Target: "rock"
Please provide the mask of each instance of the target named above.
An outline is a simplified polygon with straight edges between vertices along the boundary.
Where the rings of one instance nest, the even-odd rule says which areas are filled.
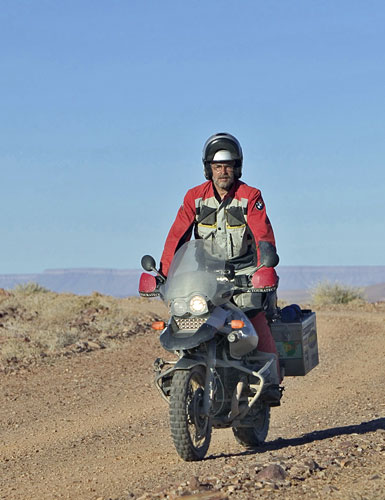
[[[93,316],[95,315],[100,311],[96,308],[89,308],[85,310],[84,309],[83,314],[85,316]]]
[[[327,485],[323,487],[322,492],[327,495],[334,492],[334,491],[338,491],[338,488],[335,487],[331,485]]]
[[[151,498],[151,495],[148,493],[144,493],[144,494],[137,498],[137,500],[147,500]]]
[[[257,473],[256,478],[259,481],[264,480],[281,481],[285,479],[287,474],[286,473],[284,469],[279,465],[275,464],[271,464],[264,468],[259,472]]]
[[[87,343],[88,344],[88,348],[92,350],[101,349],[101,345],[93,341],[88,340]]]
[[[77,352],[78,353],[83,352],[87,350],[87,343],[85,342],[79,341],[75,343],[67,346],[67,350],[68,349],[73,352]]]
[[[190,495],[177,496],[175,500],[210,500],[228,500],[228,496],[223,492],[213,491],[205,491],[207,492],[202,492]],[[136,499],[139,500],[141,499]]]
[[[192,476],[189,481],[189,485],[191,490],[195,490],[199,489],[201,483],[200,482],[198,477],[196,476]]]
[[[354,443],[351,441],[345,441],[341,443],[339,447],[343,450],[346,451],[347,449],[355,447],[355,443]]]
[[[347,459],[343,459],[341,460],[337,459],[336,462],[341,468],[342,466],[342,468],[347,466],[351,464],[352,463],[351,460]]]
[[[308,459],[304,461],[304,463],[308,468],[310,472],[314,472],[321,469],[317,462],[315,460],[311,459]]]
[[[230,465],[224,465],[223,467],[223,471],[227,473],[228,474],[232,474],[236,473],[236,468]]]

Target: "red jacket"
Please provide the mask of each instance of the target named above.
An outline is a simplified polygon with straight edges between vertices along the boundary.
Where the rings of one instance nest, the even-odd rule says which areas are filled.
[[[251,261],[247,262],[248,257],[254,260],[254,265],[259,265],[259,246],[261,242],[271,243],[275,248],[275,241],[272,227],[266,213],[265,207],[260,191],[236,179],[231,189],[222,201],[216,200],[212,181],[208,181],[189,190],[184,197],[184,201],[168,234],[161,260],[161,270],[166,276],[174,255],[180,246],[191,238],[193,228],[196,238],[221,238],[225,245],[228,243],[229,261],[239,262],[238,269],[249,266]]]

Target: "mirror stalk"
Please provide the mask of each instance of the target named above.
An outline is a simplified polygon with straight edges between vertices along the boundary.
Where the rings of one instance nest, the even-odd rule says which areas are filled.
[[[153,257],[149,255],[146,255],[142,257],[141,261],[141,265],[144,270],[149,271],[156,273],[162,283],[166,282],[166,278],[162,272],[157,270],[156,267],[156,263]]]
[[[162,282],[163,283],[165,283],[167,279],[162,272],[158,270],[155,268],[153,268],[152,271],[155,272]]]

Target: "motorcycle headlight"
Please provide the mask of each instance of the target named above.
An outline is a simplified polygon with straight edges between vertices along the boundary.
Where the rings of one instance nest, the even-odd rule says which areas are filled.
[[[195,315],[201,315],[207,312],[208,310],[207,302],[206,302],[205,298],[199,295],[195,295],[190,299],[189,306],[190,312]]]
[[[188,310],[186,301],[185,301],[181,299],[176,299],[172,302],[171,309],[172,315],[179,316],[183,316],[187,311]]]

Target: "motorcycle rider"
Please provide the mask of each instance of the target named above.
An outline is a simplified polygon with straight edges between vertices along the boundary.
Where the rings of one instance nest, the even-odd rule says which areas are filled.
[[[206,182],[189,190],[186,194],[182,205],[168,234],[161,259],[160,271],[166,276],[173,257],[180,246],[191,238],[193,231],[195,238],[214,238],[217,244],[225,249],[228,260],[235,271],[235,282],[243,286],[250,286],[252,276],[256,271],[265,252],[275,251],[275,240],[273,231],[260,190],[251,187],[239,180],[242,174],[243,154],[241,146],[235,137],[227,133],[219,133],[211,136],[204,145],[202,157]],[[262,353],[275,354],[277,361],[277,372],[272,374],[272,379],[264,398],[278,405],[281,395],[279,384],[281,380],[276,346],[264,311],[262,310],[261,293],[242,293],[233,297],[234,302],[248,315],[259,336],[258,351]]]

